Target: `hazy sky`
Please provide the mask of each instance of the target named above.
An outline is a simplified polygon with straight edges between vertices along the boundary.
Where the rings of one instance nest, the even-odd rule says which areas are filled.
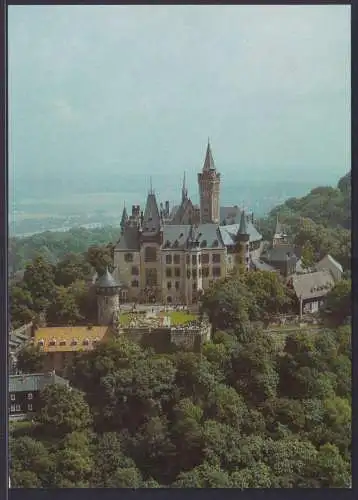
[[[238,178],[270,180],[277,178],[316,179],[323,184],[334,182],[350,168],[350,10],[348,6],[328,6],[18,6],[10,6],[8,13],[10,142],[10,168],[18,179],[35,175],[37,180],[50,178],[67,183],[92,171],[113,179],[135,171],[156,177],[170,173],[179,177],[185,168],[193,180],[202,165],[208,136],[211,140],[215,162],[226,179],[235,174]]]

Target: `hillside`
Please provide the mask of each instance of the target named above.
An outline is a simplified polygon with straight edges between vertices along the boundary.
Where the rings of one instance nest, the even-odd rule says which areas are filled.
[[[274,208],[267,217],[259,220],[259,229],[265,239],[271,240],[278,216],[281,223],[285,224],[286,232],[297,245],[301,245],[308,241],[312,244],[317,257],[321,257],[329,253],[341,263],[345,269],[350,269],[351,241],[351,173],[349,172],[339,180],[337,187],[322,186],[313,189],[305,196],[301,198],[290,198],[284,203]]]
[[[18,238],[14,237],[9,239],[9,269],[10,273],[14,273],[24,268],[27,262],[31,261],[37,254],[42,254],[50,262],[54,264],[66,255],[70,253],[83,253],[87,251],[89,247],[97,245],[105,245],[109,243],[115,243],[119,237],[120,229],[112,226],[107,226],[102,228],[89,229],[81,228],[73,228],[66,232],[51,232],[49,231],[24,238]]]

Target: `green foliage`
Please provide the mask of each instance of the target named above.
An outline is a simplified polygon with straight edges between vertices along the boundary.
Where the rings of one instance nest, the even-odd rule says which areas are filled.
[[[92,420],[89,408],[82,393],[76,389],[72,389],[62,385],[50,385],[41,390],[41,408],[35,420],[42,425],[42,429],[45,434],[53,436],[62,436],[68,433],[85,429],[90,425]]]
[[[351,295],[351,280],[342,280],[337,282],[333,289],[326,295],[325,306],[322,312],[323,317],[330,323],[337,326],[347,322],[351,315],[352,300]]]
[[[45,359],[45,354],[41,351],[39,346],[31,344],[28,344],[21,348],[17,355],[17,366],[19,370],[23,373],[40,373],[43,371]]]

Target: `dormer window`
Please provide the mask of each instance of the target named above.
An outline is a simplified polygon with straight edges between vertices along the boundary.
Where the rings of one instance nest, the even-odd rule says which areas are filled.
[[[76,346],[78,344],[77,339],[72,339],[71,344],[72,346]]]
[[[87,338],[83,340],[83,345],[88,346],[89,344],[89,339]]]
[[[65,346],[66,345],[66,341],[65,340],[61,340],[59,344],[61,346]]]
[[[179,238],[179,239],[183,237],[183,233],[180,233]]]
[[[217,247],[219,243],[217,239],[213,241],[213,247]]]
[[[56,344],[56,339],[51,339],[49,343],[50,346],[55,346]]]
[[[40,346],[44,346],[44,340],[42,339],[38,341],[38,345]]]
[[[201,247],[206,247],[207,245],[207,240],[204,239],[201,243]]]

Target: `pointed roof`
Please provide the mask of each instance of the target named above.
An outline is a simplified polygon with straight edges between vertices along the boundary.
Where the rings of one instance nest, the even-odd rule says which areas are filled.
[[[276,220],[275,235],[279,235],[283,234],[283,229],[282,225],[279,221],[279,217],[278,214]]]
[[[96,283],[96,287],[101,288],[113,288],[118,287],[120,286],[113,277],[109,270],[107,266],[105,273],[97,279]]]
[[[212,154],[210,143],[209,138],[207,148],[205,159],[203,167],[203,171],[215,170],[215,166]]]
[[[188,194],[188,191],[186,185],[186,174],[184,170],[183,182],[182,189],[182,201],[183,201],[187,198]]]
[[[124,228],[126,223],[128,220],[128,216],[125,204],[124,205],[124,206],[121,219],[120,226],[122,229]]]
[[[248,234],[246,216],[244,210],[242,210],[241,215],[239,228],[238,230],[238,234],[242,235],[246,235]]]
[[[151,231],[154,229],[159,229],[161,223],[161,219],[155,195],[152,188],[148,194],[146,204],[142,225],[143,231]]]

